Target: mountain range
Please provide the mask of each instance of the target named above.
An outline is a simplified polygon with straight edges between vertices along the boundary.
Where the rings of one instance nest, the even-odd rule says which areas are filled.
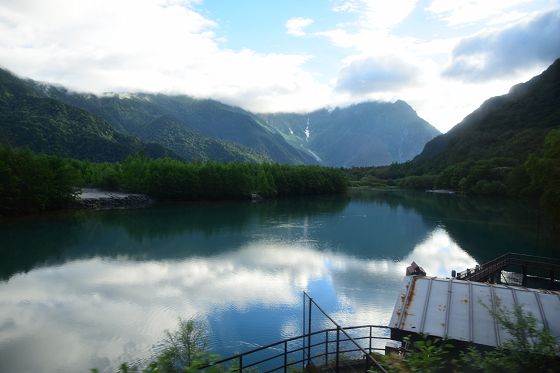
[[[260,116],[268,125],[277,130],[296,148],[304,149],[315,157],[318,162],[329,165],[345,167],[383,165],[408,161],[420,153],[425,143],[441,133],[422,118],[405,102],[400,100],[394,103],[376,102],[361,103],[344,108],[336,108],[332,110],[323,109],[307,114],[261,114]]]
[[[95,161],[111,161],[125,159],[128,155],[140,152],[155,157],[166,155],[193,161],[209,161],[274,162],[290,164],[319,164],[331,166],[359,166],[387,164],[409,160],[419,153],[425,143],[440,132],[420,118],[409,105],[402,101],[392,103],[370,102],[332,110],[323,109],[307,114],[284,113],[280,114],[254,114],[240,108],[207,99],[196,99],[188,96],[139,93],[131,94],[120,93],[97,95],[74,92],[63,87],[21,79],[0,68],[0,143],[16,146],[26,146],[36,151]]]

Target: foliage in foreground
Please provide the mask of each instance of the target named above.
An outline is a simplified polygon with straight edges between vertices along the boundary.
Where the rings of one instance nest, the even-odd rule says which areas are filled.
[[[119,373],[185,373],[196,372],[199,367],[207,366],[211,361],[216,359],[217,355],[208,354],[208,342],[207,325],[203,322],[197,319],[192,318],[187,320],[179,318],[178,329],[172,332],[165,330],[165,337],[161,343],[161,351],[147,363],[142,363],[134,365],[124,362],[119,367]],[[222,373],[226,371],[219,366],[211,366],[205,370],[210,373]],[[91,373],[97,373],[98,369],[91,369]]]
[[[547,372],[560,372],[560,344],[548,330],[540,330],[532,313],[526,313],[521,306],[516,306],[512,312],[507,312],[498,301],[493,310],[489,309],[499,323],[512,337],[499,348],[487,351],[482,351],[472,347],[462,352],[447,340],[425,336],[417,341],[406,337],[406,354],[375,355],[388,372],[410,373],[415,372],[431,373],[448,372],[490,372],[519,373],[532,371]],[[161,350],[150,362],[133,366],[124,362],[120,367],[120,373],[193,373],[217,360],[217,355],[208,354],[208,337],[206,324],[196,319],[184,320],[180,318],[178,329],[172,332],[166,331]],[[211,373],[229,372],[236,367],[227,368],[217,365],[210,365],[205,371]],[[93,368],[91,372],[98,372]]]
[[[560,344],[547,329],[542,330],[538,328],[536,318],[530,313],[526,313],[521,306],[516,306],[511,313],[505,310],[498,301],[494,309],[490,311],[499,323],[512,337],[499,348],[488,351],[482,351],[473,347],[465,351],[458,352],[448,341],[436,338],[429,338],[425,336],[421,340],[413,341],[407,338],[408,352],[404,355],[391,354],[382,357],[384,366],[391,372],[425,372],[429,373],[446,372],[495,372],[520,373],[532,371],[547,372],[560,372]]]
[[[539,330],[535,317],[523,310],[521,306],[516,306],[510,315],[498,304],[497,311],[493,312],[499,322],[513,338],[503,344],[501,348],[484,353],[471,348],[461,356],[463,363],[470,368],[472,372],[527,372],[531,371],[548,372],[560,372],[560,344],[547,329]]]

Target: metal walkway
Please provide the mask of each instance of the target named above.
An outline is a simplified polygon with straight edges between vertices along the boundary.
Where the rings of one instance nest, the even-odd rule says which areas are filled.
[[[533,287],[545,288],[551,290],[558,288],[560,277],[560,261],[559,259],[512,253],[508,253],[474,268],[456,274],[456,279],[460,280],[482,282],[501,283],[504,278],[501,271],[506,271],[519,274],[521,277],[521,286],[528,287],[528,280],[538,280],[538,286]]]

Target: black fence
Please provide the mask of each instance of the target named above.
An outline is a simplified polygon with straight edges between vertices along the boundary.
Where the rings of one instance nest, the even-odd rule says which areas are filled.
[[[510,285],[516,285],[553,290],[560,288],[560,259],[512,253],[508,253],[472,269],[468,269],[455,275],[457,279],[481,282],[485,282],[500,283],[504,282]]]
[[[384,353],[385,345],[390,338],[390,327],[378,325],[365,325],[346,327],[342,327],[327,314],[322,309],[315,301],[304,292],[303,297],[303,326],[304,334],[264,346],[201,366],[199,370],[209,370],[215,367],[234,372],[241,372],[245,371],[266,373],[277,372],[286,372],[290,370],[333,371],[337,373],[349,371],[362,372],[370,371],[387,372],[374,356],[374,352]]]
[[[371,325],[352,327],[343,327],[324,311],[308,294],[303,292],[303,327],[307,332],[307,337],[304,341],[304,366],[320,369],[329,368],[338,373],[342,370],[366,371],[370,370],[383,372],[387,372],[371,352],[384,351],[386,342],[390,339],[390,330],[387,326]]]

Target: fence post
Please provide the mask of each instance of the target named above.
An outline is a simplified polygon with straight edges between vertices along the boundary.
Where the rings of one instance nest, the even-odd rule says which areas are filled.
[[[302,353],[302,371],[305,370],[305,341],[306,317],[305,306],[306,294],[304,290],[303,293],[303,315],[302,340],[302,346],[303,344]]]
[[[339,373],[339,352],[340,334],[340,326],[337,326],[337,330],[336,347],[336,364],[335,369],[336,373]]]
[[[239,372],[242,373],[243,369],[243,355],[240,355],[239,358]]]
[[[288,343],[285,339],[284,344],[284,370],[283,368],[284,373],[288,372],[287,371],[287,343]]]
[[[328,366],[328,359],[329,351],[328,342],[329,344],[328,333],[329,333],[327,329],[325,332],[325,366]]]
[[[523,263],[522,268],[522,286],[525,287],[526,287],[527,283],[527,267],[526,263]]]
[[[370,324],[369,329],[369,351],[368,351],[371,356],[372,350],[372,327]]]
[[[313,301],[311,297],[309,297],[309,301],[308,320],[308,344],[307,348],[308,364],[308,366],[311,361],[311,329],[312,325],[311,321],[312,313],[312,303]]]

